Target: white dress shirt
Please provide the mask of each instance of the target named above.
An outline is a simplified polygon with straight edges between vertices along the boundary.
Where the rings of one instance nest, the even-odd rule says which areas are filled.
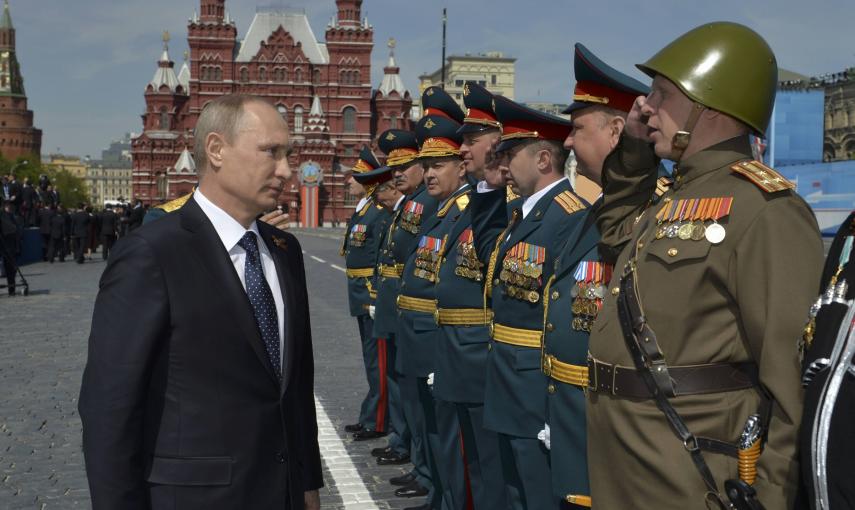
[[[540,199],[556,186],[568,179],[565,177],[562,178],[548,185],[539,191],[526,198],[522,206],[522,219],[525,219]]]
[[[399,211],[398,210],[406,198],[406,195],[402,195],[397,202],[394,207],[393,212]]]
[[[280,351],[280,360],[284,360],[284,301],[274,261],[268,248],[260,235],[255,220],[248,230],[227,213],[209,200],[197,189],[193,195],[194,199],[211,222],[230,257],[235,270],[245,291],[246,291],[245,273],[246,251],[238,243],[247,231],[251,231],[255,233],[265,279],[272,293],[276,305],[279,335]]]

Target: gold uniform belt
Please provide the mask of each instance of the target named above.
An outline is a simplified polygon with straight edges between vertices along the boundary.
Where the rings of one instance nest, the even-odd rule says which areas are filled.
[[[368,268],[346,268],[346,274],[348,278],[369,278],[374,276],[374,270],[373,266]]]
[[[574,365],[560,361],[554,355],[545,355],[543,362],[543,370],[544,374],[553,379],[564,383],[584,388],[588,388],[588,366],[582,366]]]
[[[488,325],[492,319],[492,310],[483,308],[471,309],[437,309],[435,317],[438,325],[465,326],[481,326]]]
[[[404,295],[399,295],[397,302],[398,309],[422,312],[432,314],[434,314],[436,310],[436,301],[431,299],[418,298]]]
[[[503,325],[498,323],[493,325],[492,335],[493,339],[500,342],[517,346],[533,348],[540,348],[542,332],[538,330],[521,329]]]
[[[403,272],[403,264],[388,265],[380,264],[379,267],[379,272],[380,276],[384,277],[393,278],[400,278]]]

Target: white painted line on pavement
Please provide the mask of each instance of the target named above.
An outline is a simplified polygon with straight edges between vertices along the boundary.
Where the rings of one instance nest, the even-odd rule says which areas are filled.
[[[317,398],[315,398],[318,429],[318,438],[321,455],[328,470],[333,479],[333,486],[337,488],[345,509],[358,505],[359,510],[379,510],[368,489],[365,485],[357,469],[347,453],[345,445],[337,433],[334,426],[321,403]]]
[[[326,263],[326,261],[325,260],[313,255],[312,255],[309,257],[316,261],[320,263]]]
[[[340,271],[345,272],[346,272],[346,269],[334,264],[330,264],[332,268],[333,268]]]
[[[306,254],[307,252],[305,250],[301,250],[303,254]]]

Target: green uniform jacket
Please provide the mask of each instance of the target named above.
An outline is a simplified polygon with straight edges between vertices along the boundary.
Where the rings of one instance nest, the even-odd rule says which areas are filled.
[[[390,214],[370,199],[359,211],[355,211],[349,222],[342,248],[342,253],[346,258],[346,267],[349,273],[355,270],[370,272],[367,276],[360,273],[359,275],[348,274],[348,293],[350,313],[353,317],[369,314],[369,306],[374,302],[370,292],[374,278],[374,271],[382,232],[386,229],[391,218]]]
[[[637,260],[638,291],[648,323],[655,332],[669,367],[709,363],[757,361],[761,383],[775,398],[767,442],[759,461],[756,488],[762,503],[769,509],[791,508],[798,483],[796,436],[801,417],[802,399],[797,348],[818,283],[823,251],[815,218],[806,203],[791,190],[769,192],[761,188],[770,182],[746,177],[732,170],[734,163],[752,159],[748,136],[728,140],[686,158],[679,165],[674,186],[658,205],[644,209],[655,187],[656,159],[647,143],[625,137],[604,166],[604,203],[597,217],[606,247],[626,246],[616,261],[614,278],[590,338],[590,353],[596,360],[633,368],[634,364],[623,339],[616,308],[615,288],[632,246],[641,246]],[[589,474],[594,505],[602,509],[638,507],[704,509],[704,485],[691,460],[653,400],[620,398],[605,392],[588,391],[587,405]],[[721,393],[679,396],[670,400],[695,435],[736,443],[749,415],[757,412],[761,401],[757,391],[752,389]],[[656,239],[656,214],[673,200],[732,196],[732,211],[718,221],[726,230],[726,237],[720,244],[666,237]],[[737,477],[737,459],[714,453],[704,454],[721,491],[725,480]]]
[[[380,265],[391,267],[402,267],[415,248],[418,235],[423,220],[435,214],[438,204],[436,200],[427,194],[425,185],[421,185],[414,193],[404,199],[400,207],[393,215],[393,221],[383,236],[377,262],[378,268],[376,280],[377,296],[375,304],[374,336],[378,338],[386,338],[397,333],[397,313],[396,300],[400,290],[401,277],[382,276],[379,272]]]

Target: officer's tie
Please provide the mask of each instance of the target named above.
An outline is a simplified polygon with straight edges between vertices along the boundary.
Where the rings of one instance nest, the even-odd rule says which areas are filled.
[[[263,273],[255,232],[247,231],[238,243],[246,252],[245,269],[245,281],[246,289],[260,333],[277,378],[281,378],[280,343],[277,311],[273,295]]]

